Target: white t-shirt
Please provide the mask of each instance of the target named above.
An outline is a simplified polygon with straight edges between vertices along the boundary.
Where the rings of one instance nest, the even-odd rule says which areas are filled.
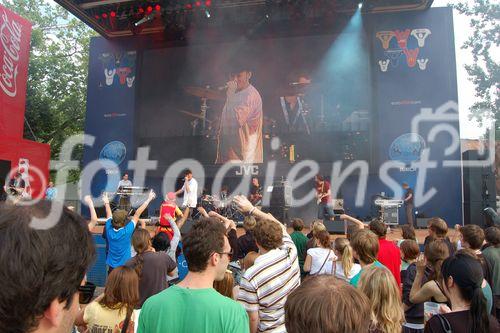
[[[342,279],[349,282],[351,278],[358,274],[361,270],[361,266],[358,264],[354,264],[351,269],[349,273],[348,278],[346,278],[344,271],[343,266],[341,261],[337,261],[334,263],[334,267],[335,277]]]
[[[307,255],[310,255],[312,259],[310,274],[312,275],[323,274],[332,274],[333,272],[332,267],[333,261],[337,260],[337,258],[332,250],[319,247],[312,248],[307,251]],[[325,261],[326,258],[326,263]]]
[[[197,199],[198,185],[197,181],[193,178],[188,182],[189,186],[189,192],[186,191],[185,184],[184,184],[182,188],[184,191],[183,202],[182,206],[187,207],[195,208],[197,203]]]

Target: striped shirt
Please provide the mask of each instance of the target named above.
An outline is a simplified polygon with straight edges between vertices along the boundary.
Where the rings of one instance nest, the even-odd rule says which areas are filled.
[[[243,305],[248,312],[258,311],[259,315],[259,319],[258,332],[286,332],[284,306],[288,295],[300,285],[300,272],[296,247],[284,228],[283,235],[283,246],[272,250],[258,257],[255,261],[254,265],[245,272],[241,280],[240,288],[238,299]]]

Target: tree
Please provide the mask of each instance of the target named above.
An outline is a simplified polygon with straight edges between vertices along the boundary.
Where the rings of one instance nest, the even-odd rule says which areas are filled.
[[[65,139],[71,135],[83,132],[84,118],[85,117],[89,45],[90,37],[96,33],[57,4],[43,0],[0,0],[0,3],[32,22],[33,26],[31,39],[30,60],[28,74],[25,122],[25,137],[41,142],[51,144],[51,159],[58,158],[61,146]],[[75,158],[81,160],[81,148],[76,154]]]
[[[494,57],[493,53],[498,50],[500,43],[500,5],[497,1],[483,0],[462,0],[452,6],[460,13],[470,17],[473,34],[464,44],[462,48],[471,50],[474,59],[474,63],[465,66],[470,78],[474,84],[477,99],[471,108],[471,118],[475,119],[481,124],[487,124],[494,119],[496,120],[496,138],[500,140],[500,66],[498,56]]]

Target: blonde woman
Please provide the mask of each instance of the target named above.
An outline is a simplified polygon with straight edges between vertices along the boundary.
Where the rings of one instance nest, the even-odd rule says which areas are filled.
[[[401,333],[402,327],[404,320],[404,314],[399,289],[391,272],[384,267],[371,266],[363,270],[359,283],[360,290],[367,296],[371,303],[371,322],[370,333]]]
[[[333,270],[336,277],[348,282],[349,282],[351,278],[360,272],[361,268],[359,264],[354,263],[353,253],[348,238],[336,238],[334,244],[334,252],[338,259],[334,262],[334,266]]]

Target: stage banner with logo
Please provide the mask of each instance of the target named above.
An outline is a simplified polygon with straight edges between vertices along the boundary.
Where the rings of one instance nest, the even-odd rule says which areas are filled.
[[[126,170],[128,161],[134,158],[134,122],[135,98],[136,50],[128,49],[112,43],[102,38],[92,38],[90,48],[87,105],[85,128],[85,133],[94,136],[95,140],[92,146],[84,148],[84,167],[95,161],[102,168],[96,172],[92,182],[92,191],[95,195],[102,191],[115,191],[120,177],[120,173]],[[114,170],[105,165],[105,160],[110,160],[118,164],[119,170]]]
[[[0,136],[21,139],[23,136],[23,131],[26,95],[26,88],[30,48],[31,24],[29,21],[0,5]]]
[[[387,161],[401,162],[403,166],[392,169],[389,174],[400,183],[407,182],[416,192],[416,211],[425,217],[438,216],[445,218],[450,225],[461,222],[462,216],[461,208],[462,196],[460,168],[451,166],[461,160],[457,100],[456,71],[452,8],[433,8],[422,12],[401,13],[372,15],[367,17],[372,46],[372,73],[374,88],[375,103],[378,113],[376,129],[378,140],[378,152],[374,151],[380,165]],[[418,165],[426,159],[430,160],[425,171]],[[422,182],[417,184],[417,180],[421,178]]]

